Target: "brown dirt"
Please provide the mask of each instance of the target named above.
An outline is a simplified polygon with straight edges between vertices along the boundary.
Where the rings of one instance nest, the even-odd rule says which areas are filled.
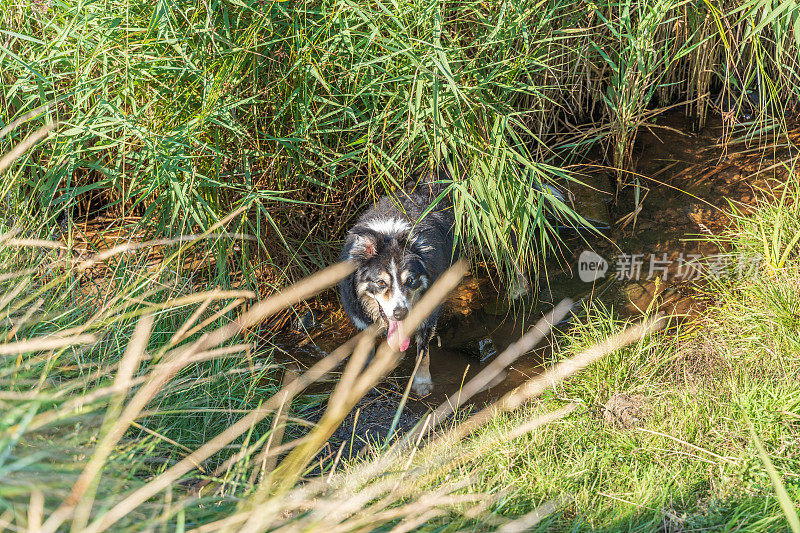
[[[675,264],[658,276],[589,284],[578,281],[575,269],[580,252],[590,248],[612,263],[621,254],[641,254],[643,271],[654,258],[672,260],[692,254],[707,256],[720,252],[717,246],[696,237],[724,232],[732,223],[728,201],[746,213],[759,197],[770,197],[773,185],[785,179],[785,170],[774,162],[789,158],[787,148],[756,149],[744,144],[724,144],[722,124],[713,122],[700,133],[690,133],[682,113],[670,113],[641,128],[634,151],[635,172],[625,180],[640,179],[642,204],[636,206],[633,186],[617,190],[614,173],[602,164],[577,164],[573,170],[585,175],[598,194],[592,208],[607,208],[611,227],[602,238],[566,233],[564,243],[547,265],[548,276],[542,278],[536,300],[510,308],[484,264],[479,266],[450,298],[440,324],[442,347],[432,346],[432,373],[438,388],[431,397],[413,400],[400,420],[401,431],[418,421],[420,413],[458,393],[460,386],[486,364],[481,355],[482,347],[489,346],[498,353],[519,337],[544,312],[563,297],[598,299],[614,305],[617,311],[631,316],[653,308],[684,316],[696,316],[704,306],[693,281],[678,279]],[[322,297],[302,304],[268,326],[273,331],[278,328],[285,332],[277,340],[285,359],[307,367],[356,332],[341,309],[332,290]],[[414,358],[409,356],[393,378],[397,384],[372,391],[360,404],[358,420],[353,412],[335,435],[331,445],[352,440],[355,452],[373,437],[384,438],[405,382],[411,372]],[[77,256],[86,256],[137,236],[124,229],[131,227],[130,220],[99,219],[77,226],[74,236]],[[539,372],[546,348],[524,357],[509,369],[507,380],[475,398],[479,404],[491,401]],[[638,420],[635,399],[618,397],[604,408],[611,423],[626,427]],[[81,281],[86,292],[102,286],[112,264]],[[213,258],[193,255],[188,272],[199,276],[210,268]],[[137,259],[137,264],[149,267],[160,262],[163,253],[155,247]],[[277,281],[273,272],[256,272],[260,284],[268,294]],[[696,375],[714,366],[713,361],[697,361]],[[788,134],[792,143],[800,143],[800,127]],[[311,323],[303,318],[312,313]]]
[[[603,238],[588,238],[584,235],[566,235],[564,244],[547,267],[548,277],[541,282],[537,300],[515,308],[509,306],[482,264],[449,299],[440,327],[442,347],[432,347],[432,373],[437,386],[433,395],[424,399],[412,399],[407,410],[411,417],[400,425],[411,425],[424,411],[457,394],[460,386],[489,361],[481,361],[480,348],[489,344],[498,354],[540,317],[542,312],[565,296],[603,300],[625,315],[637,315],[652,308],[684,317],[696,317],[706,304],[698,295],[696,280],[678,279],[675,265],[660,275],[644,279],[587,284],[578,280],[574,267],[581,252],[589,247],[612,262],[620,254],[642,254],[644,269],[652,257],[676,261],[682,254],[707,256],[722,252],[717,246],[698,237],[721,234],[731,227],[729,200],[746,213],[759,197],[770,197],[773,185],[786,176],[773,162],[789,157],[786,149],[755,149],[741,144],[724,146],[720,121],[697,133],[690,133],[680,112],[663,116],[640,131],[635,151],[635,163],[645,199],[635,217],[629,216],[636,208],[632,186],[616,192],[613,172],[599,165],[582,165],[574,168],[591,177],[591,184],[600,191],[602,201],[617,199],[607,210],[613,225]],[[369,396],[362,404],[357,425],[352,413],[341,427],[339,441],[356,434],[355,440],[368,441],[367,434],[387,429],[395,412],[402,385]],[[624,429],[640,423],[647,411],[645,399],[616,394],[601,409],[604,422]],[[481,404],[491,401],[539,372],[546,348],[522,358],[510,368],[505,381],[479,395],[473,402]],[[325,353],[354,331],[337,305],[326,300],[329,311],[309,342]],[[702,346],[698,352],[687,356],[689,379],[701,379],[716,368],[714,357],[701,358]],[[414,357],[408,357],[391,379],[400,384],[409,377]],[[793,142],[800,142],[800,127],[789,134]]]
[[[647,407],[645,398],[641,396],[631,396],[621,393],[616,393],[611,395],[607,402],[600,409],[600,415],[604,423],[610,426],[622,429],[631,429],[644,423],[646,416]]]

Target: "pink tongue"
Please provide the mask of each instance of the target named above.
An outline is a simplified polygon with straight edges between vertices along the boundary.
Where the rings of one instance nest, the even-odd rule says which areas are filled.
[[[410,338],[401,334],[399,326],[400,323],[396,321],[388,320],[387,342],[392,349],[399,352],[404,352],[408,347],[410,343]]]

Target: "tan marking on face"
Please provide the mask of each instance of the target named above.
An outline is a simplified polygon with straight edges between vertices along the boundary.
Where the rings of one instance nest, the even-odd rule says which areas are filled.
[[[361,295],[360,300],[365,313],[371,318],[374,323],[383,323],[383,316],[381,312],[379,300],[383,302],[389,302],[392,297],[392,283],[391,276],[386,272],[382,272],[377,279],[385,282],[386,286],[382,292],[371,292],[368,288],[371,284],[368,282],[362,282],[359,286]]]
[[[409,304],[412,306],[416,304],[421,298],[428,285],[427,280],[427,276],[423,275],[418,275],[419,286],[415,289],[411,290],[408,297]],[[413,273],[409,271],[403,271],[401,274],[401,280],[404,285],[410,275]]]
[[[384,302],[388,302],[393,297],[392,282],[391,277],[387,272],[383,272],[379,275],[378,279],[383,281],[386,285],[382,292],[374,294],[373,296],[375,299],[379,299]]]
[[[385,287],[381,290],[379,289],[380,292],[375,293],[377,299],[379,297],[385,299],[387,295],[391,296],[392,283],[390,274],[383,273],[377,278],[385,283]]]

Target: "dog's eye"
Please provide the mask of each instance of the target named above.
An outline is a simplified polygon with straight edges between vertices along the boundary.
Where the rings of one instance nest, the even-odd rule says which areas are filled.
[[[409,275],[406,279],[405,284],[410,287],[413,287],[415,284],[416,280],[415,276],[411,275]]]
[[[386,288],[387,286],[386,282],[383,280],[377,280],[375,283],[378,288],[382,290]]]

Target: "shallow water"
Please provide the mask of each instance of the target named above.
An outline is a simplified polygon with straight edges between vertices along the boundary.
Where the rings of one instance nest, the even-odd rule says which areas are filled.
[[[684,317],[697,312],[702,304],[694,300],[693,276],[698,272],[691,264],[694,255],[708,257],[723,251],[697,236],[719,233],[731,224],[726,214],[727,199],[751,205],[759,187],[767,188],[767,176],[752,174],[771,163],[744,153],[729,155],[718,143],[723,132],[719,123],[711,125],[698,134],[691,133],[680,112],[666,115],[639,132],[634,157],[639,178],[641,205],[636,206],[636,187],[626,187],[617,195],[614,176],[599,165],[576,166],[574,170],[585,175],[586,186],[571,185],[571,197],[578,212],[609,227],[602,235],[565,231],[563,245],[546,265],[547,276],[541,276],[536,295],[510,306],[488,275],[477,271],[468,277],[450,300],[439,324],[441,347],[434,341],[431,347],[431,371],[436,387],[429,397],[411,400],[410,410],[418,414],[458,394],[461,386],[526,331],[561,299],[567,297],[590,306],[600,302],[622,315],[633,316],[653,307]],[[354,329],[342,326],[340,312],[323,318],[309,330],[314,340],[297,343],[296,338],[277,339],[286,357],[306,367],[346,339]],[[493,400],[540,372],[551,348],[548,342],[523,356],[507,370],[503,380],[474,397],[470,403],[479,405]],[[578,260],[584,250],[591,250],[609,263],[605,276],[591,283],[579,279]],[[380,388],[384,397],[398,397],[413,369],[413,345],[402,364]]]

